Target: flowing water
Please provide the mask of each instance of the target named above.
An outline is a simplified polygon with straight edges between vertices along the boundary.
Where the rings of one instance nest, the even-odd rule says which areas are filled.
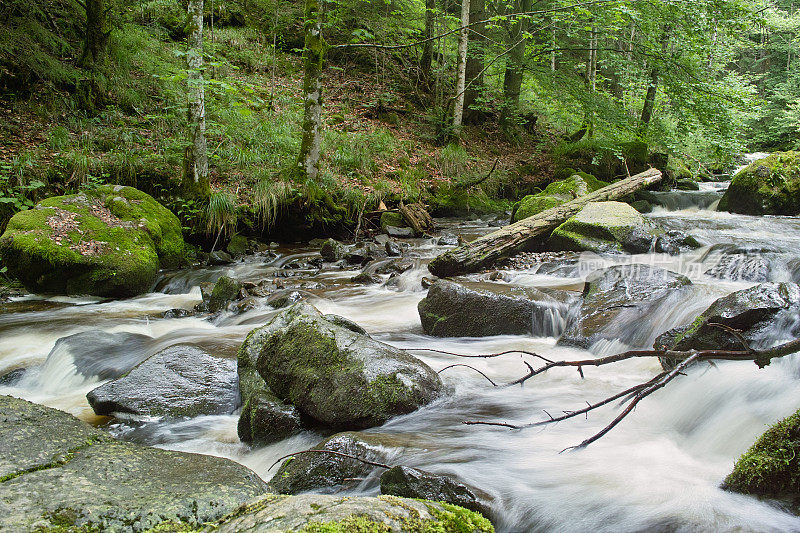
[[[800,358],[787,357],[760,371],[751,363],[733,362],[697,367],[648,398],[612,432],[582,451],[558,453],[598,431],[619,412],[615,405],[559,424],[517,431],[461,424],[466,420],[531,421],[581,406],[647,380],[660,371],[658,361],[642,359],[584,371],[584,380],[572,369],[555,369],[518,388],[494,388],[478,374],[462,366],[442,373],[453,394],[409,415],[398,417],[369,432],[391,434],[402,447],[392,450],[387,462],[456,475],[491,495],[500,531],[800,531],[800,519],[771,504],[718,489],[737,457],[771,424],[795,411],[800,404]],[[162,318],[164,310],[190,309],[201,300],[198,284],[225,275],[256,282],[273,278],[289,285],[305,282],[304,295],[323,312],[343,315],[362,325],[374,338],[403,348],[428,348],[473,354],[515,349],[534,351],[553,359],[583,358],[620,351],[629,346],[618,341],[598,343],[588,351],[557,346],[555,337],[506,336],[440,339],[424,335],[415,306],[426,295],[420,284],[428,260],[446,249],[429,240],[415,239],[406,254],[416,265],[387,285],[357,286],[348,280],[359,271],[293,268],[318,251],[303,245],[276,248],[277,257],[254,256],[233,265],[175,272],[158,284],[160,291],[125,300],[23,297],[0,306],[0,376],[19,367],[28,369],[14,385],[0,385],[0,394],[10,394],[67,411],[104,427],[120,438],[171,449],[224,456],[247,465],[267,480],[276,471],[268,469],[279,456],[311,447],[326,435],[308,431],[270,446],[252,450],[239,442],[236,432],[237,415],[200,417],[181,421],[112,421],[94,416],[84,395],[102,381],[103,368],[135,363],[168,346],[188,342],[231,358],[248,332],[277,313],[265,301],[239,316],[225,313],[210,320],[200,317]],[[763,279],[778,281],[798,280],[800,219],[784,217],[751,217],[715,212],[694,204],[681,210],[658,209],[651,218],[666,227],[691,232],[705,247],[677,257],[654,254],[635,256],[585,256],[565,268],[503,271],[503,281],[519,285],[580,290],[584,276],[598,268],[627,261],[652,264],[690,275],[697,289],[650,312],[628,339],[632,347],[648,347],[658,333],[691,320],[717,297],[753,285],[752,264]],[[525,373],[522,356],[470,361],[495,381],[509,381]],[[448,230],[469,239],[491,230],[485,222],[441,221]],[[556,335],[563,327],[563,313],[556,309],[550,316],[539,317],[542,334]],[[452,356],[423,351],[414,352],[436,370],[455,362]],[[350,492],[377,494],[377,478],[371,476]],[[775,324],[774,342],[784,341],[795,324]],[[742,256],[737,266],[714,270],[724,257]],[[103,354],[103,365],[85,368],[93,353]],[[85,335],[59,341],[78,332]]]

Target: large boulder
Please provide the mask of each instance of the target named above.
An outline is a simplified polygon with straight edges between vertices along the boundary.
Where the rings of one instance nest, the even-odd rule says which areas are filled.
[[[753,162],[734,176],[729,187],[720,201],[718,210],[751,215],[800,215],[800,152],[791,151],[774,153],[767,157]]]
[[[551,183],[540,193],[526,196],[513,206],[511,222],[515,222],[534,215],[551,208],[556,207],[564,203],[604,187],[609,184],[598,180],[590,174],[580,172],[576,172],[565,179]]]
[[[424,363],[406,352],[380,342],[324,317],[314,307],[304,303],[298,303],[277,315],[266,325],[249,334],[240,352],[249,361],[255,360],[258,373],[272,392],[280,399],[293,404],[305,415],[332,428],[359,429],[379,425],[394,416],[411,412],[440,396],[443,386],[437,374]]]
[[[582,302],[577,313],[571,314],[564,332],[557,344],[588,348],[600,340],[618,340],[630,346],[639,347],[645,346],[655,327],[652,321],[654,311],[661,306],[674,306],[690,295],[691,281],[684,276],[661,268],[640,264],[614,266],[593,272],[586,279]]]
[[[87,394],[87,399],[97,415],[111,415],[115,413],[128,413],[141,416],[188,417],[216,414],[229,414],[236,410],[240,403],[235,360],[215,357],[198,348],[187,345],[177,345],[166,349],[152,356],[131,370],[127,375],[97,387]]]
[[[384,472],[380,478],[381,494],[445,502],[463,507],[489,517],[488,497],[479,490],[449,476],[436,474],[405,466],[396,466]]]
[[[429,289],[427,297],[419,302],[418,310],[423,328],[427,334],[443,337],[462,336],[487,336],[505,334],[548,336],[558,336],[575,297],[563,291],[545,291],[530,287],[521,287],[498,283],[476,282],[456,282],[438,279]]]
[[[690,324],[666,332],[655,340],[655,346],[679,351],[712,349],[727,350],[743,350],[741,342],[735,336],[712,324],[721,324],[737,330],[753,349],[762,349],[782,340],[787,333],[782,326],[794,322],[794,317],[800,309],[800,287],[794,283],[764,283],[738,291],[718,299]],[[788,332],[793,336],[799,332]]]
[[[590,251],[598,253],[644,253],[650,250],[660,233],[657,228],[630,205],[620,202],[594,202],[586,205],[582,210],[555,229],[549,238],[548,245],[552,250],[573,251]]]
[[[285,461],[270,482],[270,490],[284,494],[295,494],[311,491],[330,493],[357,486],[360,482],[378,468],[355,459],[333,454],[312,452],[297,455]],[[386,462],[388,453],[395,447],[391,437],[380,435],[373,435],[355,432],[346,432],[334,435],[311,449],[315,451],[325,450],[350,455],[372,462]]]
[[[146,292],[154,285],[159,268],[175,268],[184,261],[184,243],[178,218],[148,195],[134,188],[119,186],[102,186],[79,194],[48,198],[29,210],[17,213],[9,222],[5,232],[0,239],[0,256],[10,272],[20,280],[29,291],[39,293],[70,294],[87,294],[112,297],[124,297]]]
[[[797,496],[800,492],[800,410],[769,428],[735,464],[733,470],[725,479],[722,488],[732,491],[765,497],[790,500],[793,507],[797,510]]]
[[[257,475],[243,466],[223,458],[170,451],[117,441],[98,429],[94,428],[66,413],[3,395],[0,399],[0,490],[0,531],[145,531],[162,524],[199,528],[228,514],[245,502],[264,493],[267,486]]]
[[[387,496],[363,497],[306,494],[295,496],[269,495],[244,506],[231,517],[213,529],[214,533],[276,533],[280,532],[381,533],[457,533],[491,533],[495,530],[488,519],[472,511],[446,503],[425,501]]]
[[[261,446],[273,443],[286,438],[302,430],[302,422],[300,414],[294,406],[284,403],[265,388],[265,389],[250,395],[244,402],[237,426],[237,432],[241,441],[251,445]]]

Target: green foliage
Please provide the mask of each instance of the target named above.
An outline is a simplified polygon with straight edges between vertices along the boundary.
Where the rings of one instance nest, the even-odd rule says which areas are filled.
[[[262,180],[257,183],[253,190],[253,204],[257,215],[263,229],[269,229],[275,222],[281,207],[284,206],[291,197],[294,191],[290,184],[282,181],[277,181],[271,182],[266,180]]]
[[[233,194],[223,191],[215,191],[209,196],[208,201],[204,209],[204,216],[206,223],[206,228],[209,235],[214,235],[228,237],[235,232],[237,220],[237,199]]]

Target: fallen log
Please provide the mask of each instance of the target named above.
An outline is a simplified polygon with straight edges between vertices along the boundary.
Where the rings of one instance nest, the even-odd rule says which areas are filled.
[[[413,229],[415,234],[419,236],[434,229],[434,222],[427,210],[419,203],[405,205],[401,202],[399,210],[407,225]]]
[[[581,210],[587,203],[615,200],[633,193],[662,179],[662,171],[652,168],[643,172],[622,180],[553,208],[544,211],[498,230],[436,257],[429,265],[430,272],[439,277],[445,277],[479,271],[490,266],[497,261],[523,250],[534,241],[547,238],[554,229]]]

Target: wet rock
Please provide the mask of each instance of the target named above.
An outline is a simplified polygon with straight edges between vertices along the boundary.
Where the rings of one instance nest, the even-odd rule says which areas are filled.
[[[271,533],[289,531],[371,532],[390,533],[429,532],[454,532],[489,533],[495,531],[490,522],[479,514],[447,504],[385,496],[377,497],[361,497],[305,494],[296,496],[286,496],[270,495],[251,503],[231,518],[217,527],[214,533]]]
[[[788,152],[776,152],[763,159],[755,161],[737,173],[719,203],[718,210],[751,215],[800,215],[800,152],[790,151]]]
[[[224,310],[229,304],[239,298],[242,287],[241,283],[227,276],[222,276],[216,282],[207,302],[208,310],[213,313]]]
[[[13,370],[0,374],[0,386],[15,386],[24,376],[27,370],[26,368],[18,368]]]
[[[103,380],[119,378],[153,354],[155,342],[153,338],[145,335],[126,332],[109,333],[102,330],[90,330],[58,339],[42,366],[42,371],[47,375],[50,368],[56,369],[71,364],[77,373],[87,377],[96,376]]]
[[[459,246],[459,237],[451,233],[443,233],[437,241],[436,245],[443,246]]]
[[[797,494],[800,493],[800,463],[795,459],[800,453],[800,410],[769,428],[737,461],[732,472],[727,476],[721,488],[726,490],[759,496],[787,500],[796,509]]]
[[[644,253],[648,251],[660,232],[638,212],[627,204],[620,202],[596,202],[587,204],[581,211],[554,230],[547,244],[552,250],[575,251],[590,251],[598,253]]]
[[[246,501],[264,493],[267,485],[244,466],[224,458],[163,450],[114,440],[104,432],[90,426],[66,413],[3,395],[0,402],[0,476],[0,531],[62,530],[143,532],[164,522],[179,521],[198,527],[221,518]]]
[[[432,276],[428,277],[423,277],[421,280],[421,285],[423,289],[429,289],[439,278],[435,276]]]
[[[20,280],[30,292],[49,294],[87,294],[111,297],[127,297],[147,292],[156,282],[159,269],[177,267],[186,262],[185,248],[179,219],[150,196],[132,187],[105,185],[78,194],[53,197],[44,200],[31,209],[16,213],[8,223],[5,232],[0,239],[0,256],[9,273]]]
[[[769,280],[771,267],[770,260],[758,251],[751,251],[744,249],[734,250],[729,253],[720,257],[717,263],[712,267],[705,271],[706,275],[717,278],[738,281],[764,282]]]
[[[268,305],[276,309],[280,309],[289,306],[306,299],[306,295],[301,291],[290,289],[284,289],[272,293],[267,300]]]
[[[698,182],[692,179],[678,179],[676,182],[675,187],[677,190],[688,191],[699,191],[700,189]]]
[[[246,254],[248,250],[248,242],[247,238],[243,235],[239,235],[237,234],[232,237],[226,249],[229,254],[234,257],[241,256]]]
[[[323,260],[329,262],[335,262],[340,260],[344,257],[345,251],[345,246],[341,243],[331,238],[324,242],[320,250],[320,254]]]
[[[245,313],[254,309],[258,308],[260,303],[258,299],[253,297],[248,297],[237,301],[230,304],[228,308],[232,314],[237,315]]]
[[[385,471],[380,477],[381,494],[445,502],[455,505],[489,516],[490,510],[487,504],[487,497],[479,498],[481,491],[464,483],[445,475],[436,474],[405,466],[397,466]]]
[[[270,482],[270,489],[280,494],[297,494],[303,492],[312,491],[332,493],[348,487],[354,487],[379,468],[353,459],[326,453],[310,453],[298,455],[284,462]],[[355,456],[372,462],[386,462],[387,452],[391,450],[391,439],[384,436],[352,432],[338,433],[315,446],[311,450],[327,450]]]
[[[363,243],[346,252],[344,259],[350,264],[356,264],[365,265],[381,255],[378,253],[377,249],[368,243]]]
[[[662,306],[676,306],[690,293],[691,281],[684,276],[661,268],[640,264],[614,266],[594,272],[586,278],[582,302],[577,312],[570,316],[563,334],[557,344],[588,348],[598,340],[618,340],[630,346],[645,346],[654,328],[651,318],[653,311]]]
[[[208,259],[208,265],[215,266],[231,264],[233,262],[233,258],[227,252],[217,250],[210,253]]]
[[[116,412],[146,416],[191,417],[203,415],[232,413],[240,405],[236,361],[215,357],[193,346],[177,345],[159,352],[134,368],[125,376],[100,386],[87,394],[87,399],[97,415],[111,415]]]
[[[399,244],[391,240],[387,240],[385,244],[385,251],[388,256],[393,257],[399,256],[402,254],[402,250]]]
[[[380,276],[364,271],[355,276],[350,279],[351,282],[361,284],[378,284],[382,282]]]
[[[385,230],[389,236],[399,238],[411,238],[415,236],[413,228],[408,227],[404,227],[386,226]]]
[[[650,213],[653,209],[652,204],[646,200],[636,200],[630,203],[631,207],[632,207],[641,213]]]
[[[173,308],[175,309],[170,309],[162,313],[162,318],[167,319],[171,319],[184,318],[189,317],[195,314],[190,310],[179,308]]]
[[[278,314],[266,325],[251,332],[240,351],[247,351],[249,358],[257,353],[256,368],[270,389],[279,398],[296,406],[305,415],[332,428],[359,429],[381,424],[393,416],[411,412],[437,398],[442,392],[443,386],[437,374],[421,361],[403,351],[379,342],[326,319],[311,305],[299,303]]]
[[[374,273],[379,274],[400,274],[414,268],[414,262],[410,260],[392,260],[390,261],[385,261],[378,265],[375,265]]]
[[[675,255],[695,249],[700,248],[701,244],[693,237],[676,230],[671,230],[663,233],[657,237],[654,248],[657,253],[665,253],[671,255]]]
[[[356,333],[367,335],[367,332],[359,325],[353,321],[341,316],[333,314],[324,314],[323,318],[334,324],[345,328]]]
[[[690,350],[718,349],[723,350],[742,350],[742,344],[729,333],[710,324],[721,324],[740,331],[743,338],[755,349],[763,349],[781,340],[788,334],[783,327],[792,324],[800,310],[800,287],[793,283],[765,283],[741,290],[718,299],[689,325],[669,331],[658,337],[655,342],[656,347],[665,346],[670,349],[683,351]],[[799,332],[795,331],[788,333],[795,337]]]
[[[552,336],[560,334],[561,319],[566,317],[573,296],[561,291],[546,292],[531,287],[518,287],[496,283],[467,282],[459,283],[446,280],[438,280],[430,288],[427,296],[417,306],[423,328],[427,334],[442,337],[465,336],[485,336],[507,334],[527,334]]]
[[[300,414],[294,406],[286,404],[270,393],[263,390],[249,396],[244,403],[237,426],[238,435],[241,441],[252,445],[261,446],[273,443],[286,438],[296,433],[302,429],[302,423]]]

